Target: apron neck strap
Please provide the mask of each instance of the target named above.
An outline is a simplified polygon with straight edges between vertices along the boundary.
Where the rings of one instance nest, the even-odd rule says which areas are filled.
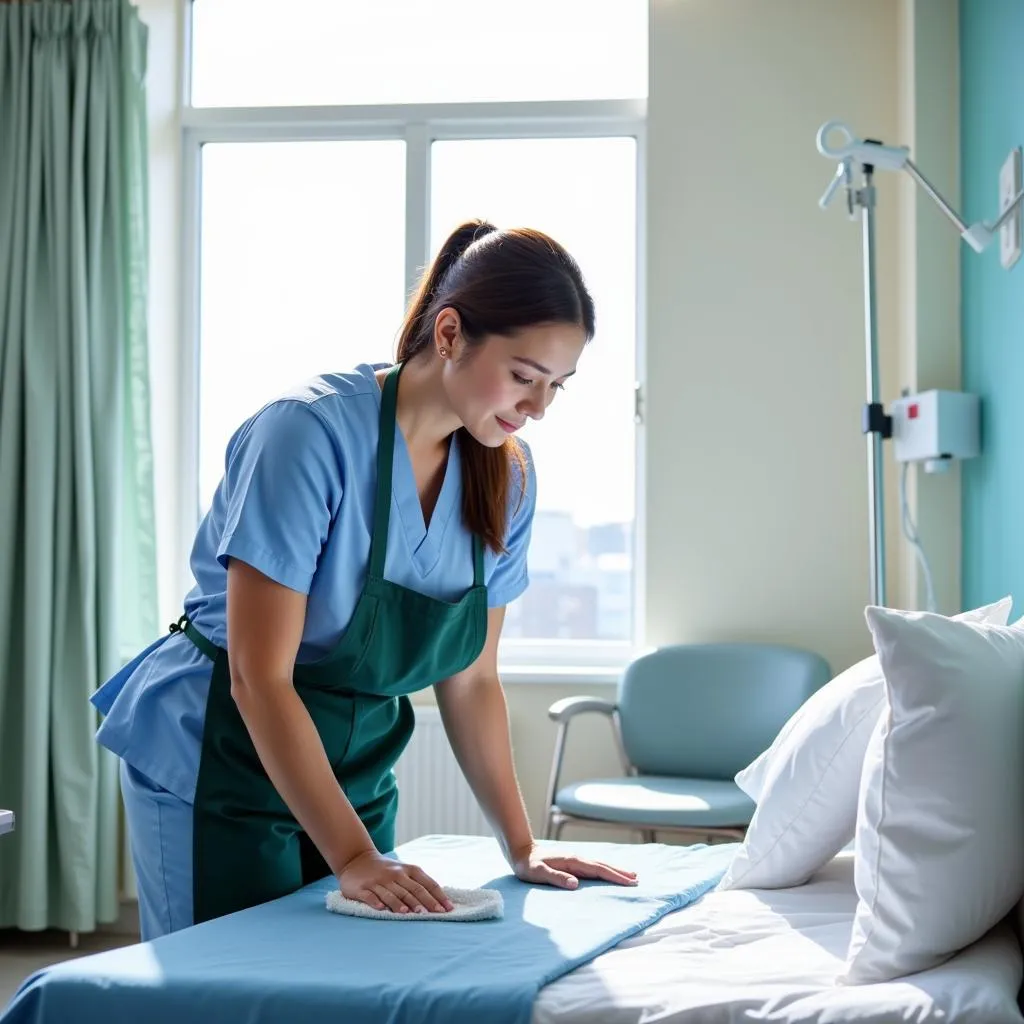
[[[383,383],[379,424],[379,436],[377,452],[377,472],[374,520],[371,546],[369,572],[372,577],[383,578],[385,563],[391,505],[398,379],[403,365],[399,362],[388,372]]]
[[[474,573],[474,587],[480,587],[484,585],[484,563],[483,546],[480,538],[477,534],[473,534]]]
[[[398,363],[385,376],[382,392],[377,455],[377,477],[374,518],[369,571],[371,576],[382,579],[384,573],[391,506],[398,380],[403,364]],[[484,586],[484,556],[482,543],[478,535],[473,534],[474,587]]]

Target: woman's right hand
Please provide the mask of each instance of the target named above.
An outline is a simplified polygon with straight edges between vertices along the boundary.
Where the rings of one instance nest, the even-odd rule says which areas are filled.
[[[337,876],[342,895],[347,898],[363,902],[376,909],[387,909],[397,913],[420,912],[442,913],[453,909],[442,888],[421,869],[383,856],[374,849],[353,857]]]

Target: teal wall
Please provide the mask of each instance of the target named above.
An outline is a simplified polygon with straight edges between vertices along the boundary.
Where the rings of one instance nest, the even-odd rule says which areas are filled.
[[[962,305],[963,389],[982,397],[982,455],[963,466],[963,606],[970,608],[1007,594],[1014,595],[1014,615],[1024,614],[1024,257],[1008,272],[1000,266],[997,242],[979,256],[962,244]],[[960,0],[962,206],[968,223],[997,216],[999,168],[1012,147],[1024,144],[1024,0]]]

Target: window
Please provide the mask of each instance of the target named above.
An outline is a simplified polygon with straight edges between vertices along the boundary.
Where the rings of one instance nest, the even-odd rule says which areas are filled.
[[[199,470],[201,507],[206,510],[222,474],[224,451],[234,429],[289,384],[335,368],[394,358],[392,340],[403,313],[405,222],[405,146],[401,141],[209,143],[201,151],[202,192],[199,263],[200,283],[199,360]]]
[[[542,421],[523,431],[536,460],[539,488],[530,560],[531,588],[508,612],[503,648],[505,664],[564,666],[622,663],[633,650],[637,620],[635,383],[637,375],[639,163],[642,159],[644,100],[646,89],[646,3],[625,1],[597,20],[586,3],[551,0],[545,6],[543,40],[531,49],[519,37],[537,0],[508,6],[452,0],[349,5],[303,0],[282,17],[280,5],[242,0],[193,0],[191,105],[184,112],[186,285],[185,393],[198,395],[186,416],[182,480],[190,495],[179,541],[184,555],[221,475],[226,441],[244,419],[292,383],[324,371],[391,359],[405,301],[423,266],[455,224],[470,217],[543,229],[564,244],[580,263],[597,306],[597,335],[582,358],[579,372]],[[616,59],[595,57],[617,36]],[[449,59],[457,62],[458,74],[441,75]],[[480,53],[487,53],[486,69],[473,69]],[[538,68],[524,74],[524,53]]]
[[[219,0],[193,0],[191,103],[201,107],[253,107],[607,99],[647,96],[647,0],[623,0],[597,5],[592,0],[401,0]]]
[[[433,143],[431,166],[431,250],[435,252],[453,226],[478,214],[500,225],[524,224],[543,230],[562,243],[580,264],[597,307],[598,333],[580,362],[579,373],[557,397],[542,423],[530,423],[521,433],[534,455],[538,478],[538,498],[530,554],[531,589],[509,609],[503,636],[512,639],[629,641],[633,630],[630,580],[633,574],[631,535],[634,521],[634,386],[635,378],[636,150],[632,137],[462,140]]]

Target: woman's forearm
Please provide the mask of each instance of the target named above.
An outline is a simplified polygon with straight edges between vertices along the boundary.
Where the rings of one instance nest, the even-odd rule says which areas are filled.
[[[456,758],[485,814],[495,829],[510,862],[533,845],[533,836],[515,772],[505,696],[498,678],[468,680],[452,679],[436,686],[438,706]]]
[[[232,687],[232,694],[269,778],[299,823],[319,850],[336,876],[353,857],[374,849],[372,840],[335,777],[320,737],[309,713],[289,680],[275,683],[263,679],[253,686],[235,678]]]

